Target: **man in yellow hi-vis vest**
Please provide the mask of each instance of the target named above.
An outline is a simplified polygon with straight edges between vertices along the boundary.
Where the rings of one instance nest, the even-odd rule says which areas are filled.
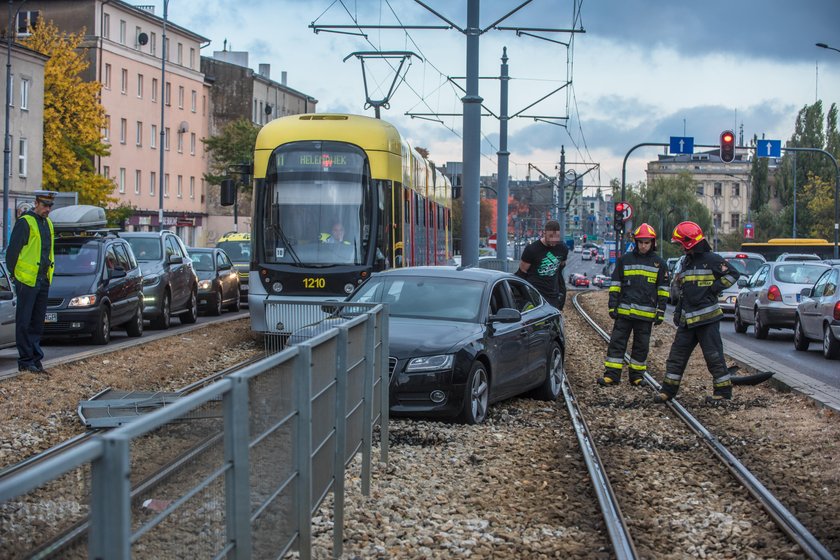
[[[55,193],[50,191],[35,191],[35,207],[21,215],[16,222],[9,240],[6,255],[7,266],[14,279],[17,297],[16,322],[16,345],[19,353],[18,366],[19,370],[46,374],[41,361],[44,356],[40,343],[45,321],[48,294],[54,268],[54,232],[53,225],[48,216],[55,200]]]

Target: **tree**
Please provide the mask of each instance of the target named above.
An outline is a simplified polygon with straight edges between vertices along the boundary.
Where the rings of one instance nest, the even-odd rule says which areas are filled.
[[[210,172],[204,176],[209,185],[219,185],[225,179],[229,177],[231,168],[238,165],[245,164],[249,165],[253,163],[256,140],[260,128],[249,120],[243,118],[229,123],[224,127],[219,135],[202,139],[206,150],[211,155]],[[251,183],[244,186],[250,191]]]
[[[85,29],[76,34],[64,34],[51,22],[38,21],[28,37],[21,42],[24,46],[50,56],[44,67],[44,105],[43,188],[65,192],[78,192],[79,203],[104,206],[116,200],[111,195],[115,185],[112,179],[98,174],[94,166],[95,158],[109,155],[109,148],[102,140],[102,131],[106,125],[105,112],[99,101],[100,83],[83,81],[80,74],[90,65],[77,50],[85,35]]]

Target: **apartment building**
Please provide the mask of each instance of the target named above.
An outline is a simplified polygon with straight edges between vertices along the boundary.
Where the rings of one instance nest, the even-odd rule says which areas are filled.
[[[82,45],[91,63],[84,76],[88,80],[98,80],[102,85],[101,98],[107,117],[103,137],[110,145],[110,154],[96,162],[100,173],[112,178],[116,185],[114,195],[118,203],[133,206],[135,210],[128,223],[129,229],[154,230],[160,228],[159,211],[163,209],[163,226],[176,231],[190,245],[202,239],[206,219],[204,174],[207,170],[207,160],[200,139],[207,135],[209,88],[200,69],[200,48],[209,41],[198,34],[166,21],[164,45],[164,19],[154,13],[154,6],[135,6],[121,0],[28,0],[26,6],[31,18],[42,17],[70,34],[85,30],[85,39]],[[162,57],[166,51],[165,65]]]

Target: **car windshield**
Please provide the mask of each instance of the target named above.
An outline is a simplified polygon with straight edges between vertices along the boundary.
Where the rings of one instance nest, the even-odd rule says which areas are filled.
[[[810,285],[814,284],[817,280],[825,271],[827,267],[817,265],[797,263],[793,263],[780,265],[775,268],[774,274],[775,280],[782,283],[805,284]]]
[[[746,275],[750,276],[756,272],[764,262],[760,259],[747,257],[743,258],[732,257],[726,259],[728,263],[732,265],[741,275]]]
[[[82,245],[57,243],[54,247],[55,265],[55,274],[60,276],[83,275],[94,274],[97,270],[99,261],[100,249],[99,243],[91,242]]]
[[[350,300],[365,303],[389,303],[389,316],[448,320],[470,322],[477,322],[483,293],[485,286],[483,282],[454,278],[428,277],[388,276],[370,279]]]
[[[232,262],[250,262],[250,241],[223,241],[218,243],[217,244],[217,248],[223,249]]]
[[[137,259],[137,260],[146,262],[151,261],[157,261],[162,259],[161,244],[159,238],[129,237],[126,239],[131,247]]]
[[[193,266],[196,271],[214,271],[214,266],[213,255],[209,252],[190,252],[189,255],[193,262]]]

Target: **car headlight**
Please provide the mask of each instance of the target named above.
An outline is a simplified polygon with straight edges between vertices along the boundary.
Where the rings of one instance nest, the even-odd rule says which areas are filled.
[[[208,290],[211,288],[212,282],[213,281],[207,280],[200,280],[198,284],[198,289],[204,291]]]
[[[152,286],[158,284],[160,280],[160,275],[150,275],[148,276],[144,276],[143,281],[143,285],[146,286]]]
[[[446,355],[441,355],[421,357],[414,358],[410,360],[405,370],[407,373],[412,372],[416,372],[442,370],[451,369],[454,361],[454,354],[448,354]]]
[[[67,307],[87,307],[95,305],[97,299],[97,295],[84,295],[82,296],[78,296],[71,299]]]

